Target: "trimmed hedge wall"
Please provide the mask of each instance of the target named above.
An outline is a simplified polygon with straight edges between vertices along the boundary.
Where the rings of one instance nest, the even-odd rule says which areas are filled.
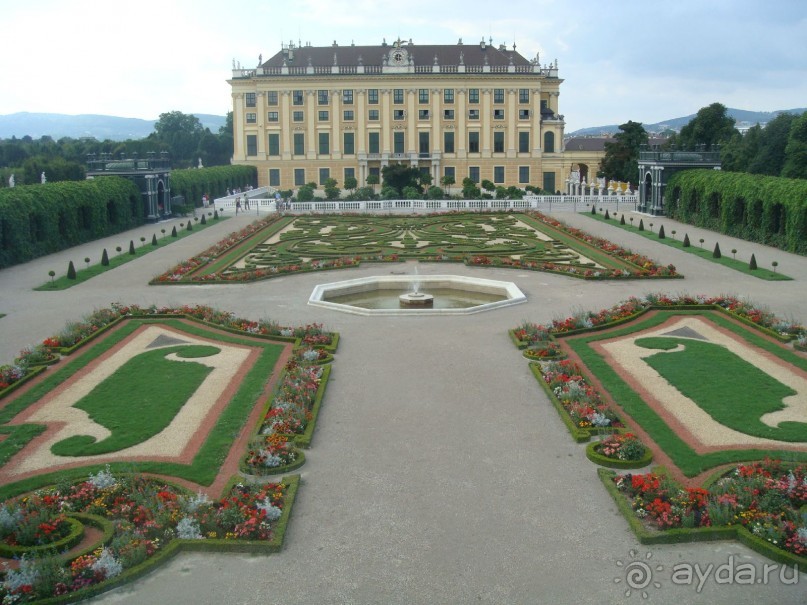
[[[219,166],[207,168],[175,170],[171,172],[171,192],[172,196],[182,195],[185,199],[185,203],[195,207],[200,206],[203,194],[207,193],[214,199],[226,195],[226,189],[245,188],[250,185],[257,186],[257,169],[253,166]]]
[[[666,202],[667,215],[674,219],[736,237],[769,245],[800,254],[807,254],[807,180],[708,170],[686,170],[674,174],[667,185]]]
[[[68,181],[0,189],[0,269],[130,229],[144,223],[142,196],[135,184],[128,180],[117,177],[106,177],[83,181]]]

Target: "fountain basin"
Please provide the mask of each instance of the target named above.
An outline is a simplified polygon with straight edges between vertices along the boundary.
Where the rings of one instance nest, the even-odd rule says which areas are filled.
[[[314,289],[307,304],[353,314],[397,316],[402,315],[462,315],[482,312],[525,302],[527,298],[514,283],[462,276],[442,275],[431,276],[417,275],[397,275],[393,276],[374,276],[318,285]],[[383,297],[388,296],[395,300],[394,308],[369,308],[362,303],[340,302],[346,300]],[[415,283],[420,297],[415,297],[416,302],[428,296],[432,296],[432,305],[412,305],[398,304],[405,296],[411,300],[415,292]],[[452,296],[461,299],[462,306],[445,308],[443,298]]]
[[[399,300],[400,305],[404,307],[422,307],[433,306],[434,302],[434,297],[432,294],[417,292],[413,292],[400,295]]]

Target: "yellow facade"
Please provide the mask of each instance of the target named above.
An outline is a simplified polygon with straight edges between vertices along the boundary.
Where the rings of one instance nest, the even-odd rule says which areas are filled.
[[[384,165],[399,162],[428,171],[437,186],[446,174],[452,174],[458,187],[466,177],[508,187],[530,185],[560,191],[573,162],[563,154],[564,119],[559,113],[560,80],[556,64],[541,66],[537,58],[529,61],[513,50],[481,43],[476,45],[419,45],[399,41],[388,45],[339,47],[284,46],[281,52],[253,69],[234,68],[231,81],[234,131],[234,163],[257,166],[259,185],[291,190],[312,181],[321,186],[326,178],[334,178],[342,188],[346,177],[353,175],[362,187],[371,173],[379,174]]]

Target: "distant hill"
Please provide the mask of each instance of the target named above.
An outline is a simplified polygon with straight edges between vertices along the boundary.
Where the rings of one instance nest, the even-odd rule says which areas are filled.
[[[743,123],[753,126],[758,123],[765,124],[781,113],[791,113],[799,115],[805,112],[807,108],[788,109],[769,112],[761,112],[727,108],[727,114],[736,120],[738,128]],[[669,129],[678,131],[697,115],[692,114],[684,117],[674,118],[653,124],[642,124],[648,133],[660,133]],[[567,134],[567,136],[588,136],[606,134],[613,134],[619,131],[619,125],[607,125],[605,126],[587,127]]]
[[[35,140],[47,135],[56,140],[63,137],[75,138],[90,137],[100,140],[114,140],[143,139],[153,132],[156,120],[149,120],[90,114],[74,115],[21,112],[7,115],[0,115],[0,138],[8,139],[13,136],[19,138],[29,136]],[[198,118],[204,127],[208,128],[214,133],[218,133],[219,128],[225,124],[226,117],[207,114],[193,114]]]

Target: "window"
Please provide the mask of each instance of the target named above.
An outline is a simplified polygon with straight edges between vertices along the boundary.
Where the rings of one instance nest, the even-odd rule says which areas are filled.
[[[528,153],[530,150],[530,133],[527,131],[520,131],[518,135],[518,146],[519,144],[518,151],[521,153]]]
[[[321,121],[328,121],[329,119],[329,111],[325,110],[322,110],[318,112],[318,120]]]
[[[268,155],[273,156],[280,156],[279,134],[272,133],[268,135]]]
[[[393,103],[396,104],[403,104],[404,102],[404,90],[402,89],[394,89],[393,92]]]
[[[292,101],[293,105],[303,105],[303,91],[301,90],[294,90],[292,94]]]
[[[468,146],[468,151],[472,153],[479,153],[479,132],[472,131],[468,133],[469,138],[468,141],[469,145]]]
[[[493,116],[494,120],[503,120],[505,116],[505,114],[504,109],[494,109]]]
[[[277,106],[278,104],[278,92],[276,91],[267,91],[267,104],[270,106]]]
[[[426,120],[430,119],[430,111],[428,110],[420,109],[418,113],[418,118],[421,120]]]
[[[405,118],[405,110],[394,110],[393,113],[393,119],[396,120],[404,120]]]
[[[444,119],[447,120],[454,120],[454,110],[452,109],[447,109],[445,110],[444,111]]]
[[[429,102],[429,90],[427,89],[419,89],[418,93],[418,97],[419,103],[423,104]]]
[[[544,113],[546,109],[547,111],[548,109],[548,101],[544,99],[543,98],[540,102],[540,104],[541,112]]]
[[[519,120],[528,120],[530,117],[530,110],[528,109],[519,109]]]
[[[418,133],[419,143],[418,151],[421,156],[428,156],[430,153],[430,135],[429,131],[422,131]]]
[[[304,118],[304,112],[302,111],[293,111],[293,121],[296,122],[303,122]]]
[[[257,123],[257,114],[255,113],[246,113],[246,123],[250,124],[254,124]]]
[[[351,178],[355,178],[355,168],[351,167],[345,167],[344,170],[344,181],[346,181]]]
[[[355,138],[353,132],[344,132],[343,135],[343,155],[355,155]]]
[[[379,100],[378,89],[369,89],[368,92],[368,104],[378,104]]]
[[[446,177],[450,177],[455,180],[456,175],[455,171],[455,167],[448,167],[448,166],[444,168],[444,176]]]
[[[479,120],[479,110],[477,109],[471,109],[470,111],[469,109],[468,119],[471,120]]]
[[[245,93],[245,103],[246,107],[256,107],[257,102],[256,104],[257,94],[255,93]]]
[[[328,105],[329,99],[329,95],[328,90],[318,90],[317,93],[318,105]]]
[[[352,110],[345,110],[343,113],[343,120],[346,121],[354,121],[354,111]]]
[[[279,113],[276,111],[271,111],[267,113],[267,121],[270,122],[278,122],[279,120]]]
[[[505,144],[505,133],[500,130],[494,132],[493,143],[493,153],[503,153]]]
[[[446,153],[455,153],[454,136],[454,131],[445,131],[444,134],[444,143],[443,147],[444,147],[443,151]]]
[[[343,104],[350,105],[354,104],[354,93],[353,89],[344,89],[342,92],[342,100]]]
[[[444,89],[443,94],[443,101],[444,103],[453,104],[454,102],[454,89]]]
[[[529,183],[530,179],[530,166],[519,166],[519,183],[524,184]]]
[[[405,150],[405,133],[402,131],[393,131],[393,152],[397,154],[403,154]]]
[[[301,168],[294,168],[294,186],[301,186],[305,185],[305,169]]]
[[[368,153],[375,154],[379,153],[379,132],[370,132],[368,138]]]
[[[294,155],[305,155],[304,133],[294,133],[293,139],[293,143],[294,149],[293,151]]]
[[[523,89],[519,89],[519,103],[529,103],[530,99],[529,89],[525,89],[521,88]]]
[[[257,156],[257,135],[247,135],[246,139],[247,149],[247,156]]]
[[[473,167],[469,167],[469,177],[471,181],[477,184],[480,182],[480,171],[479,167],[475,167],[471,166]]]
[[[552,193],[556,192],[555,181],[555,172],[545,172],[543,175],[543,185],[542,190]]]
[[[380,178],[381,175],[379,167],[369,167],[368,171],[370,175],[375,176]]]
[[[493,175],[493,182],[498,184],[504,183],[505,177],[505,170],[504,166],[494,166]]]
[[[504,93],[504,89],[498,88],[494,90],[494,103],[504,103],[504,99],[505,97]]]
[[[544,147],[543,151],[546,153],[554,153],[554,132],[546,132],[544,135]]]
[[[378,121],[379,119],[379,110],[370,109],[369,112],[368,116],[368,120],[373,121]]]
[[[272,168],[274,169],[269,169],[269,185],[275,187],[280,187],[280,170],[276,168]]]
[[[479,89],[469,89],[469,103],[478,104],[479,102]]]
[[[330,140],[329,133],[325,132],[319,132],[318,135],[318,151],[319,155],[328,155],[330,152]]]
[[[330,172],[329,168],[320,168],[319,171],[319,185],[325,185],[325,183],[330,177]]]

